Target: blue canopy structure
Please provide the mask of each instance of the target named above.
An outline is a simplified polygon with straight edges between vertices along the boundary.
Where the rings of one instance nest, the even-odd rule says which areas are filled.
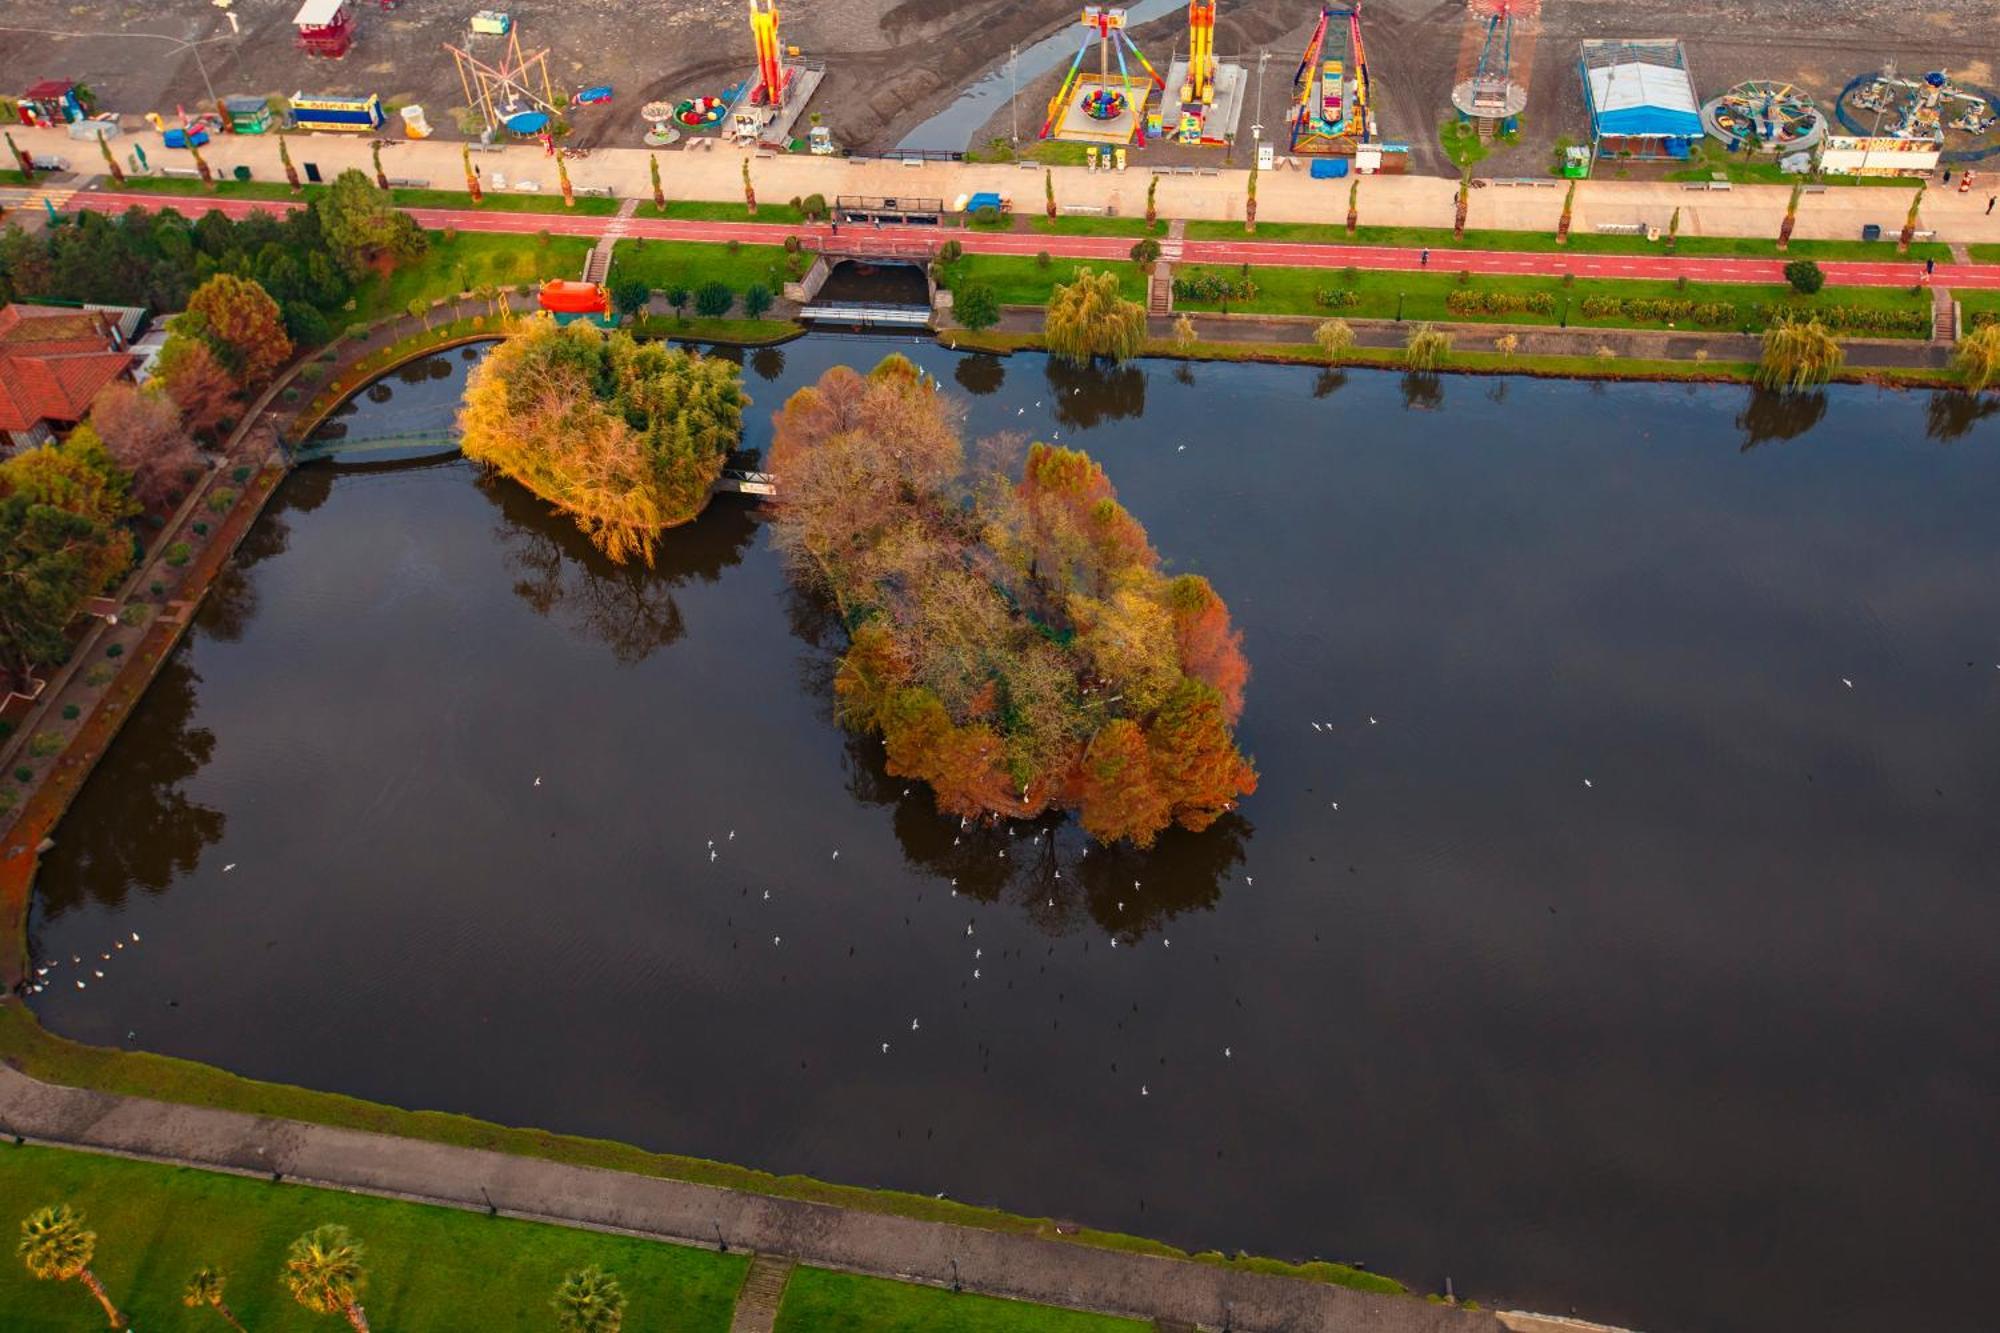
[[[1696,94],[1681,42],[1585,40],[1581,45],[1580,71],[1598,153],[1639,157],[1686,157],[1704,133]]]

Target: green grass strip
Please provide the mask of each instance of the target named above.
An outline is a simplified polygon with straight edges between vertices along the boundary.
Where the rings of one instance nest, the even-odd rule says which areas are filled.
[[[213,1311],[183,1308],[180,1297],[188,1275],[206,1264],[226,1274],[225,1300],[244,1325],[261,1333],[324,1330],[343,1321],[310,1314],[293,1300],[278,1279],[290,1240],[321,1223],[345,1224],[364,1246],[368,1280],[361,1299],[374,1328],[540,1332],[555,1326],[548,1302],[566,1271],[594,1264],[614,1273],[626,1297],[626,1327],[666,1333],[724,1333],[748,1263],[746,1256],[321,1189],[37,1146],[0,1148],[0,1222],[11,1234],[20,1219],[39,1206],[65,1201],[81,1211],[97,1238],[93,1270],[136,1329],[218,1330],[226,1327]],[[100,1310],[79,1282],[37,1281],[12,1257],[0,1270],[0,1309],[10,1333],[102,1327]]]
[[[1566,245],[1558,245],[1553,232],[1469,229],[1461,239],[1448,228],[1358,226],[1352,237],[1341,223],[1260,222],[1254,235],[1246,232],[1241,221],[1191,221],[1186,224],[1186,239],[1400,247],[1408,249],[1503,251],[1537,253],[1612,254],[1697,257],[1801,258],[1918,263],[1929,257],[1944,265],[1953,261],[1948,244],[1933,242],[1913,243],[1908,254],[1898,255],[1893,238],[1874,242],[1794,239],[1784,255],[1777,252],[1775,238],[1680,236],[1671,251],[1663,240],[1652,242],[1642,236],[1573,231]]]

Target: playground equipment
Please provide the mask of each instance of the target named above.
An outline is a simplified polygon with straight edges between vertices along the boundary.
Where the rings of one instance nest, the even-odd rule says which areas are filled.
[[[400,107],[399,116],[403,122],[405,137],[416,141],[427,138],[434,132],[428,121],[424,108],[420,105],[413,104]]]
[[[446,42],[443,47],[453,57],[468,106],[477,110],[486,124],[482,139],[489,142],[501,130],[524,137],[546,131],[561,118],[562,105],[558,103],[546,65],[550,52],[546,47],[525,55],[522,51],[518,24],[509,23],[504,49],[498,63],[488,63],[464,49]]]
[[[1144,143],[1146,131],[1145,105],[1154,89],[1165,89],[1165,83],[1126,33],[1126,11],[1093,4],[1084,8],[1079,23],[1087,30],[1076,55],[1048,109],[1039,137],[1094,143]],[[1099,72],[1094,76],[1079,72],[1094,39],[1099,51]],[[1134,77],[1125,60],[1128,53],[1144,72],[1144,79]],[[1119,74],[1114,84],[1110,67],[1115,56]]]
[[[46,127],[82,121],[89,115],[87,92],[74,82],[67,80],[44,80],[33,85],[16,99],[18,118],[23,125]]]
[[[262,134],[269,131],[272,115],[268,99],[252,95],[232,95],[222,98],[222,106],[229,118],[229,132],[241,134]]]
[[[293,23],[297,30],[296,44],[305,54],[332,58],[343,57],[351,46],[354,35],[354,17],[344,0],[304,0],[294,17]]]
[[[727,116],[728,131],[741,143],[787,148],[793,146],[792,133],[825,74],[824,64],[799,60],[798,48],[785,46],[780,39],[780,16],[775,0],[747,0],[756,65],[752,74],[733,93]]]
[[[677,141],[681,134],[668,123],[675,115],[675,105],[664,101],[653,101],[645,104],[641,109],[641,116],[650,126],[643,140],[649,147],[664,147]]]
[[[1783,154],[1809,151],[1826,136],[1826,118],[1809,94],[1791,83],[1753,79],[1739,84],[1702,105],[1701,114],[1704,130],[1732,151],[1767,151]]]
[[[719,123],[727,113],[729,102],[722,97],[697,97],[681,101],[673,111],[674,119],[685,125],[696,128],[705,128]]]
[[[1348,6],[1324,5],[1294,79],[1294,104],[1291,111],[1291,152],[1304,155],[1355,155],[1359,145],[1373,141],[1377,134],[1370,104],[1370,77],[1361,35],[1359,0]]]
[[[581,281],[552,279],[545,282],[538,291],[539,308],[555,317],[558,324],[568,324],[581,319],[608,327],[611,322],[609,315],[610,305],[607,288],[599,284]]]
[[[1528,87],[1539,24],[1540,0],[1468,0],[1468,12],[1451,99],[1462,119],[1473,121],[1482,137],[1497,128],[1504,133],[1514,131],[1528,98]]]
[[[1994,130],[2000,119],[2000,106],[1989,92],[1956,84],[1945,70],[1934,70],[1914,79],[1898,75],[1892,62],[1876,74],[1859,76],[1844,89],[1836,112],[1845,128],[1871,137],[1929,141],[1944,146],[1947,130],[1978,138]],[[1873,127],[1864,127],[1849,110],[1873,117]]]

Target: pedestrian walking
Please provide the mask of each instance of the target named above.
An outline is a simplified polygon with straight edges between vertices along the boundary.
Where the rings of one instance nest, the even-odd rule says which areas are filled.
[[[1986,215],[1991,215],[1994,211],[1996,202],[2000,202],[2000,195],[1989,196],[1989,201],[1985,211]]]
[[[1935,258],[1926,258],[1925,263],[1925,273],[1927,278],[1934,274],[1935,266]]]
[[[1429,252],[1428,247],[1421,249],[1420,256],[1420,266],[1428,267]]]

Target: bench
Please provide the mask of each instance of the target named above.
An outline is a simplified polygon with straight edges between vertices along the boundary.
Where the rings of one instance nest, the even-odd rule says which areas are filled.
[[[429,188],[431,183],[429,179],[425,178],[387,177],[391,188],[406,188],[425,189]]]
[[[1642,223],[1597,223],[1594,228],[1596,233],[1608,235],[1626,235],[1641,236],[1647,234],[1647,226]]]

